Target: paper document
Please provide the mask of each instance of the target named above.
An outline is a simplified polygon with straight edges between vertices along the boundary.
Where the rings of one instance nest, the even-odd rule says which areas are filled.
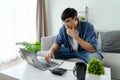
[[[74,67],[76,62],[73,62],[65,61],[61,64],[60,68],[66,69],[69,70],[73,70]]]

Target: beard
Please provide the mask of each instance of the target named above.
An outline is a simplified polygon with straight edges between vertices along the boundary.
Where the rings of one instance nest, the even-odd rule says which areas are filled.
[[[72,24],[68,26],[68,27],[72,29],[73,27],[74,29],[77,28],[78,21],[77,20]]]

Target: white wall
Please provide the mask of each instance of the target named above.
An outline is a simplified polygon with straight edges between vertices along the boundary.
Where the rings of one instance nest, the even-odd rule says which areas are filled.
[[[49,32],[48,30],[49,35],[53,35],[57,34],[62,22],[60,17],[63,10],[68,7],[72,7],[76,9],[77,11],[81,11],[84,10],[85,6],[88,6],[89,10],[89,22],[93,23],[95,28],[99,30],[117,30],[119,29],[120,31],[120,8],[118,7],[120,7],[119,3],[120,5],[120,0],[49,0],[45,1],[47,2],[47,16],[48,28]]]

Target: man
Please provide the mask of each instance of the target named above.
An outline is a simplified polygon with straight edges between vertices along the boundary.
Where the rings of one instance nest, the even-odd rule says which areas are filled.
[[[45,57],[46,61],[49,62],[50,62],[51,58],[54,57],[57,59],[63,59],[78,58],[84,60],[87,64],[88,62],[91,58],[95,57],[101,60],[102,60],[103,56],[97,51],[97,43],[96,36],[93,25],[85,21],[80,21],[77,16],[77,11],[75,9],[71,8],[68,8],[64,10],[61,16],[61,18],[63,22],[64,23],[59,31],[59,32],[54,43],[50,49],[48,53]],[[62,45],[63,47],[60,46]]]

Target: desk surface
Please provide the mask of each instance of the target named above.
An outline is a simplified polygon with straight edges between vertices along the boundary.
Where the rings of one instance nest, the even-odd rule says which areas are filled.
[[[72,71],[67,71],[61,76],[52,74],[49,70],[45,71],[42,71],[32,66],[25,62],[22,63],[17,65],[10,68],[6,69],[2,71],[0,71],[0,73],[10,76],[16,78],[16,80],[57,80],[55,79],[60,80],[76,80],[76,77],[74,76]],[[99,76],[88,74],[88,71],[86,75],[86,80],[111,80],[111,72],[110,68],[106,68],[105,66],[105,74],[100,76]],[[0,77],[0,80],[8,80],[8,78],[4,79],[1,79]]]

